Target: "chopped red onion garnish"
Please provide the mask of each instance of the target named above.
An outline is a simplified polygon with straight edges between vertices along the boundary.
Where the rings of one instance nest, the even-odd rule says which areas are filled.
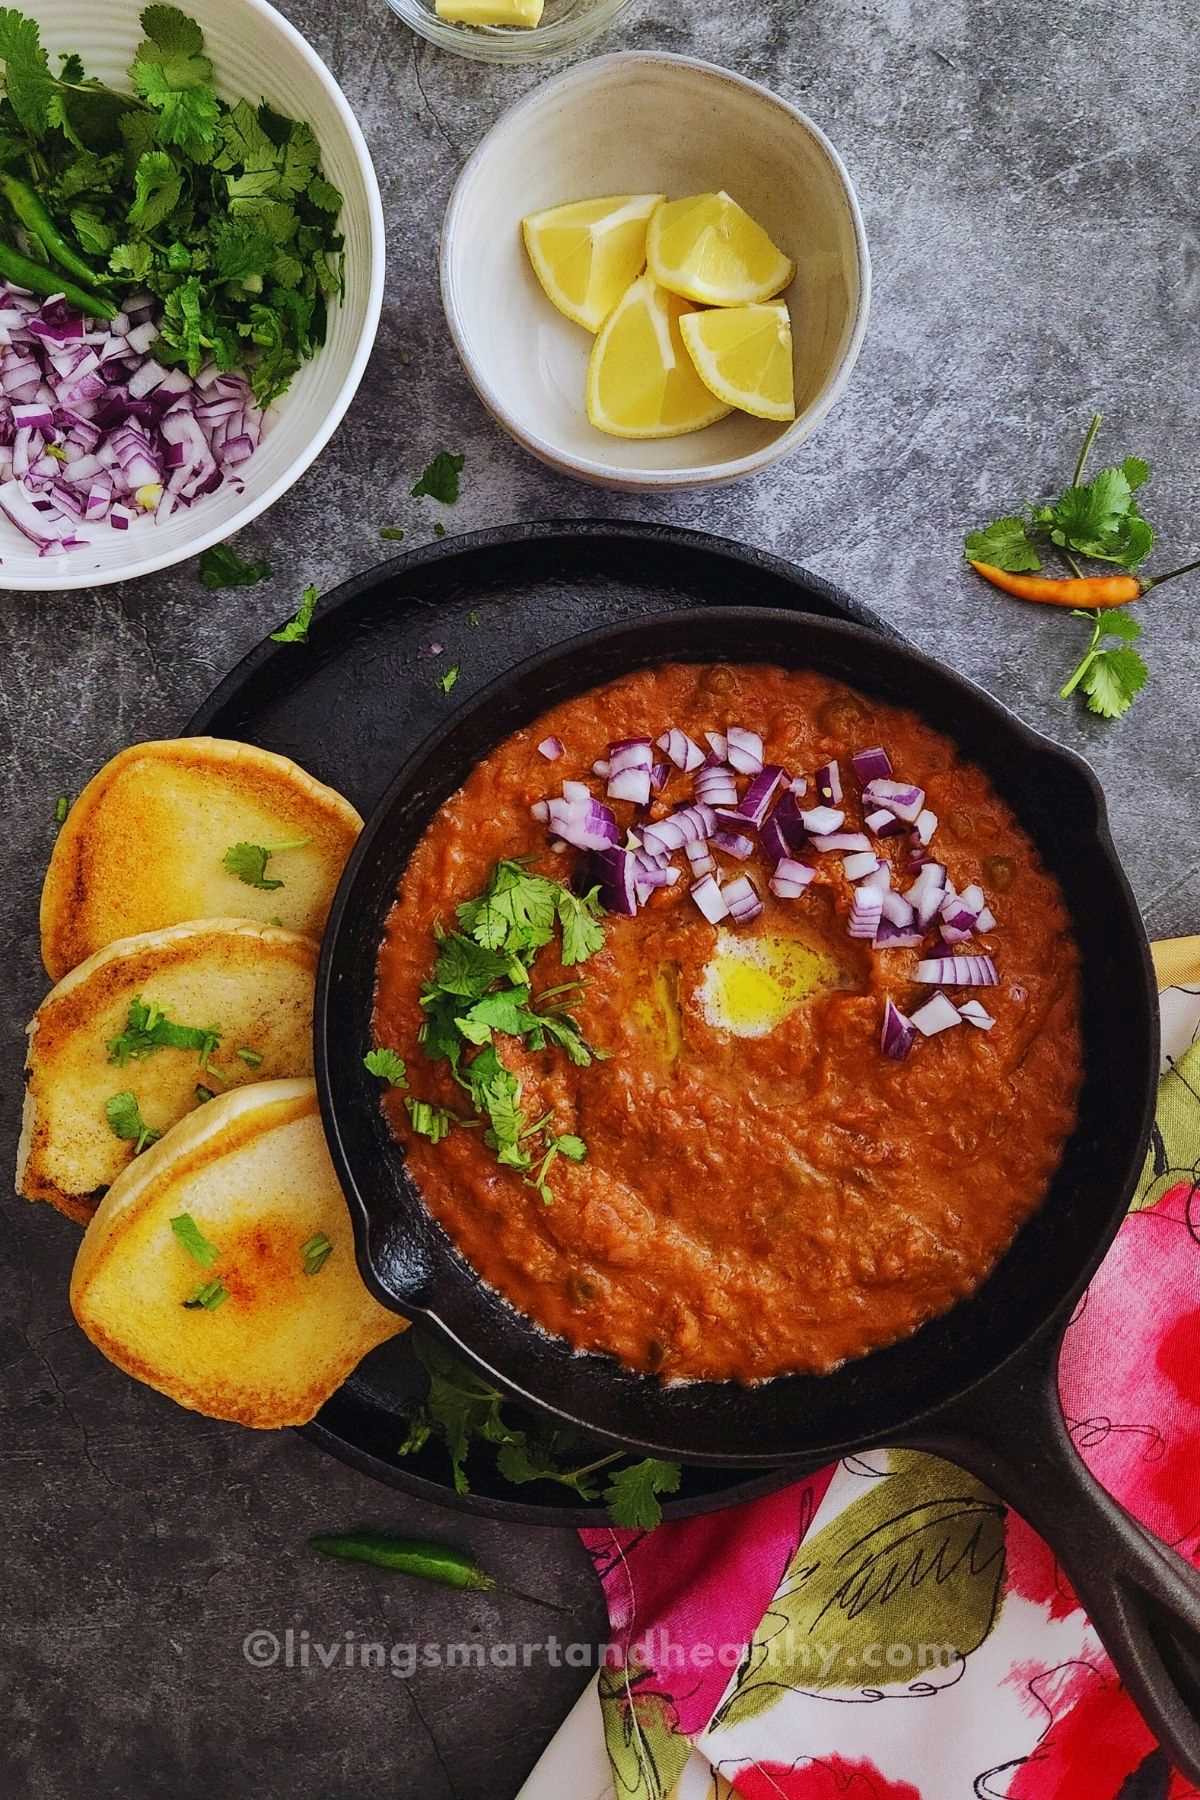
[[[928,928],[943,905],[947,882],[947,872],[943,865],[928,861],[921,869],[906,896],[915,908],[918,924],[924,929]]]
[[[976,919],[976,931],[980,933],[989,933],[996,928],[997,921],[990,909],[985,905]]]
[[[716,875],[717,865],[710,852],[707,842],[703,840],[687,843],[684,848],[693,875],[697,878],[707,875]]]
[[[777,864],[768,885],[777,898],[799,898],[815,877],[816,870],[791,858],[783,858]]]
[[[925,796],[924,790],[914,785],[878,778],[868,783],[863,792],[863,804],[871,810],[878,808],[886,810],[908,825],[913,825],[924,807]]]
[[[614,816],[608,808],[596,800],[578,801],[551,798],[547,803],[550,825],[554,833],[578,849],[600,851],[619,843],[620,835]]]
[[[742,820],[757,829],[762,826],[784,775],[783,769],[777,765],[766,765],[753,777],[736,810]]]
[[[610,743],[608,749],[609,774],[614,775],[630,770],[650,770],[653,763],[651,740],[647,738],[633,738]]]
[[[946,957],[933,957],[918,962],[914,977],[917,982],[950,986],[994,986],[999,983],[994,963],[989,956],[957,955]]]
[[[978,1029],[985,1031],[992,1029],[996,1022],[993,1016],[989,1014],[979,1001],[972,999],[960,1005],[958,1011],[963,1019]]]
[[[706,920],[715,925],[729,916],[729,909],[723,891],[711,874],[707,874],[693,884],[690,890],[692,898]]]
[[[763,913],[763,905],[753,884],[749,877],[742,875],[727,883],[720,891],[730,915],[739,923],[749,922]]]
[[[680,877],[680,870],[660,863],[656,859],[641,852],[637,852],[634,857],[636,868],[636,880],[639,885],[644,885],[656,889],[674,885]]]
[[[883,918],[894,926],[907,931],[915,925],[915,910],[911,903],[902,895],[893,891],[885,891],[882,895],[881,905]]]
[[[855,753],[852,758],[852,765],[860,782],[865,785],[874,780],[891,778],[893,772],[890,760],[885,750],[879,745]]]
[[[712,833],[709,841],[715,847],[738,860],[747,860],[754,852],[754,841],[743,834],[718,830]]]
[[[807,794],[808,788],[808,783],[806,778],[802,776],[797,776],[791,780],[789,784],[791,792],[798,798],[802,798]]]
[[[697,775],[695,781],[695,791],[698,800],[710,806],[735,806],[738,799],[736,783],[732,771],[721,767],[703,768]]]
[[[843,858],[843,867],[847,877],[851,882],[856,882],[877,872],[880,867],[879,859],[869,850],[852,853]]]
[[[564,799],[574,802],[589,802],[592,798],[591,790],[585,783],[567,780],[562,783],[562,794]]]
[[[599,889],[599,897],[606,910],[630,917],[636,914],[638,904],[637,891],[638,870],[635,856],[615,844],[593,854],[591,861],[591,873]]]
[[[959,898],[964,906],[976,914],[982,911],[986,903],[986,899],[982,888],[976,884],[970,884],[962,890]]]
[[[882,919],[882,893],[877,889],[858,887],[854,892],[848,928],[849,935],[855,938],[874,939]]]
[[[938,827],[938,816],[926,807],[921,811],[916,820],[913,829],[915,838],[923,846],[929,845]]]
[[[625,801],[641,806],[648,804],[651,793],[651,769],[647,767],[628,767],[611,772],[607,782],[606,793],[608,798]]]
[[[822,852],[836,852],[865,853],[871,851],[870,840],[862,833],[841,831],[827,834],[821,833],[813,833],[811,840],[813,847]]]
[[[915,927],[904,927],[896,925],[885,916],[881,920],[874,937],[873,945],[876,950],[906,948],[915,949],[922,945],[924,933]]]
[[[689,736],[676,728],[672,728],[657,739],[657,745],[675,766],[688,774],[701,767],[705,759],[705,754]]]
[[[814,835],[829,835],[840,831],[845,822],[845,812],[838,809],[822,806],[801,811],[800,817],[805,830]]]
[[[841,804],[843,794],[839,763],[835,760],[815,770],[814,782],[818,799],[822,805],[837,806]]]
[[[944,993],[938,992],[911,1016],[911,1024],[926,1037],[932,1037],[947,1029],[960,1025],[962,1021],[959,1011]]]
[[[592,769],[593,773],[602,778],[607,778],[610,773],[610,765],[607,759],[598,759],[593,762]]]
[[[726,761],[728,750],[728,744],[726,735],[718,732],[706,730],[704,734],[714,756],[721,762]]]
[[[787,791],[782,796],[761,832],[760,841],[764,854],[776,861],[803,850],[809,841],[794,791]]]
[[[670,765],[666,763],[654,763],[650,772],[651,793],[658,794],[663,789],[671,773]]]
[[[537,752],[549,761],[557,761],[564,753],[564,745],[558,737],[546,737],[537,746]]]
[[[763,769],[763,739],[759,734],[737,726],[730,726],[726,735],[727,748],[726,752],[727,760],[738,773],[756,775]]]
[[[866,815],[864,822],[868,830],[878,837],[885,837],[902,834],[906,829],[904,823],[885,809],[880,808],[871,811]]]
[[[864,878],[862,885],[876,887],[883,891],[891,890],[892,882],[892,872],[890,864],[881,860],[875,870]]]
[[[881,1048],[885,1056],[895,1060],[904,1060],[909,1054],[915,1040],[916,1028],[912,1020],[901,1012],[889,997],[885,1002],[881,1036]]]

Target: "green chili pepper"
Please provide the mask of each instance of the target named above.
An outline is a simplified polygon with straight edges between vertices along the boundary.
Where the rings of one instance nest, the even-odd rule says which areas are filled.
[[[320,1534],[310,1538],[310,1544],[323,1555],[338,1559],[359,1561],[453,1588],[488,1591],[496,1587],[496,1581],[463,1552],[433,1542],[397,1537],[375,1531],[359,1531],[341,1534]]]
[[[89,289],[104,281],[106,277],[94,271],[64,236],[37,193],[25,182],[10,173],[0,174],[0,188],[19,222],[40,240],[51,260],[79,280]]]
[[[27,257],[4,244],[0,244],[0,276],[19,286],[46,297],[61,294],[69,305],[88,316],[109,321],[116,317],[117,309],[110,301],[58,276],[52,269]]]

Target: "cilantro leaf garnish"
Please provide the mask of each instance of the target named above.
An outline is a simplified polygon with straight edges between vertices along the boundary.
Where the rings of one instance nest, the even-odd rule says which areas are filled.
[[[1124,610],[1098,611],[1094,613],[1075,611],[1072,615],[1088,620],[1092,625],[1091,639],[1084,655],[1060,691],[1060,698],[1068,698],[1078,687],[1085,694],[1089,710],[1105,718],[1114,719],[1124,715],[1148,680],[1149,672],[1143,658],[1130,646],[1141,636],[1142,628],[1138,620]],[[1120,639],[1118,644],[1105,647],[1105,639]]]
[[[262,1053],[250,1047],[244,1046],[236,1050],[236,1056],[252,1069],[260,1068],[264,1058]]]
[[[449,1133],[453,1125],[459,1121],[448,1109],[408,1097],[405,1104],[413,1130],[419,1135],[426,1137],[435,1145],[441,1142]]]
[[[603,914],[598,887],[593,887],[585,896],[579,896],[565,886],[557,885],[556,904],[563,939],[562,960],[565,966],[572,966],[584,961],[603,947],[604,931],[599,921]]]
[[[551,942],[558,910],[557,892],[560,884],[532,873],[520,862],[507,860],[497,863],[487,890],[475,899],[458,905],[457,914],[464,931],[483,947],[507,955],[527,955]]]
[[[1010,572],[1034,572],[1042,567],[1036,548],[1027,535],[1025,520],[1015,515],[995,520],[984,529],[968,533],[965,539],[964,552],[967,560],[983,562]]]
[[[332,1252],[333,1246],[331,1241],[325,1233],[318,1233],[308,1239],[301,1247],[300,1254],[303,1272],[310,1277],[316,1275],[324,1265]]]
[[[460,665],[454,664],[437,680],[443,694],[448,694],[457,683],[460,673]]]
[[[427,1377],[427,1394],[406,1404],[408,1433],[396,1451],[401,1456],[419,1453],[434,1439],[442,1444],[449,1456],[455,1490],[464,1494],[470,1491],[467,1463],[472,1451],[493,1450],[499,1474],[518,1486],[544,1480],[566,1488],[585,1504],[606,1500],[613,1524],[649,1530],[662,1519],[658,1495],[677,1492],[682,1474],[677,1465],[649,1458],[629,1465],[621,1452],[598,1450],[572,1427],[551,1427],[525,1413],[475,1371],[430,1337],[415,1329],[407,1339]]]
[[[413,498],[427,495],[445,505],[455,504],[459,498],[461,473],[465,462],[465,455],[440,451],[428,464],[410,491]]]
[[[284,643],[306,643],[319,597],[319,592],[315,585],[310,584],[303,591],[298,609],[294,617],[278,630],[270,634],[272,641]]]
[[[147,7],[141,16],[146,38],[139,45],[129,74],[136,90],[159,115],[157,135],[161,144],[180,148],[191,160],[203,164],[210,161],[216,147],[221,111],[214,88],[212,62],[203,54],[204,40],[199,26],[174,6],[156,5]]]
[[[220,1255],[219,1248],[205,1237],[191,1215],[185,1212],[170,1219],[171,1229],[177,1240],[193,1259],[205,1267],[211,1267]]]
[[[174,1022],[155,1002],[147,1002],[139,995],[129,1004],[125,1029],[107,1044],[109,1062],[123,1067],[131,1060],[140,1060],[157,1050],[167,1048],[196,1050],[202,1067],[207,1068],[209,1059],[219,1046],[221,1034],[215,1027],[191,1027]]]
[[[229,543],[224,543],[208,547],[200,556],[198,568],[199,581],[206,589],[213,590],[254,585],[272,576],[271,564],[265,560],[243,560]]]
[[[111,1096],[105,1104],[105,1115],[110,1128],[119,1139],[134,1142],[136,1156],[162,1136],[161,1132],[149,1127],[142,1117],[136,1096],[130,1091],[124,1090]]]
[[[45,51],[41,46],[38,22],[22,15],[17,8],[0,8],[0,59],[5,65],[5,92],[18,122],[33,138],[41,137],[49,127],[49,102],[56,88]]]
[[[68,794],[62,793],[57,796],[55,804],[54,818],[56,825],[60,826],[66,821],[70,808],[70,798]]]
[[[391,1087],[407,1088],[407,1071],[404,1059],[395,1050],[385,1047],[371,1049],[364,1057],[364,1065],[369,1073],[388,1082]]]
[[[276,854],[306,846],[312,840],[305,838],[269,846],[240,842],[229,847],[222,858],[223,866],[245,884],[264,891],[277,890],[285,885],[284,880],[265,876],[267,861]]]
[[[661,1520],[660,1495],[678,1492],[681,1480],[681,1470],[678,1464],[654,1458],[648,1458],[615,1472],[609,1477],[605,1496],[611,1520],[616,1526],[652,1530]]]

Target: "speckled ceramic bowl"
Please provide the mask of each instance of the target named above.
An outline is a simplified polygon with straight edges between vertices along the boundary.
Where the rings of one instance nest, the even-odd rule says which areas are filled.
[[[866,329],[871,279],[865,233],[852,183],[834,145],[806,115],[752,81],[713,65],[662,53],[622,53],[590,60],[545,84],[504,115],[466,163],[449,203],[441,240],[441,281],[446,316],[463,365],[484,404],[519,443],[544,462],[579,479],[610,488],[653,491],[715,485],[755,473],[794,450],[816,430],[849,381]],[[701,432],[667,440],[626,441],[597,432],[587,420],[584,395],[591,335],[558,313],[543,293],[524,252],[519,222],[532,211],[590,196],[659,191],[675,197],[727,188],[797,263],[797,276],[785,294],[792,316],[798,417],[786,425],[736,413]]]
[[[145,519],[126,532],[88,526],[88,546],[42,557],[8,522],[0,519],[0,589],[66,590],[124,580],[170,566],[231,535],[276,501],[311,464],[340,422],[360,382],[377,331],[384,279],[384,222],[378,186],[365,140],[338,84],[300,33],[265,0],[185,0],[186,11],[201,25],[222,97],[266,99],[282,112],[310,122],[319,140],[325,172],[345,197],[339,226],[346,238],[345,298],[330,309],[328,342],[269,411],[262,446],[244,466],[240,492],[231,483],[160,525]],[[142,34],[139,18],[144,0],[37,0],[32,7],[53,60],[58,52],[77,51],[89,73],[118,88],[128,88],[127,70]]]

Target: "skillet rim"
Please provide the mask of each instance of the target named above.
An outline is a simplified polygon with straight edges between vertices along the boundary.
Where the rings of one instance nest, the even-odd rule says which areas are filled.
[[[574,634],[524,659],[497,677],[441,722],[405,759],[376,805],[349,860],[329,913],[318,972],[314,1020],[315,1072],[330,1151],[350,1205],[360,1269],[380,1302],[421,1322],[520,1403],[640,1454],[658,1454],[685,1461],[751,1469],[814,1466],[859,1447],[909,1436],[1044,1342],[1066,1319],[1112,1243],[1139,1174],[1153,1119],[1157,1085],[1157,993],[1149,949],[1136,901],[1113,845],[1102,787],[1085,759],[1032,727],[977,684],[906,642],[846,621],[770,607],[741,605],[675,609]],[[1050,1210],[1054,1188],[975,1292],[894,1345],[875,1350],[825,1377],[785,1376],[749,1389],[734,1383],[694,1383],[668,1389],[595,1353],[574,1353],[526,1319],[473,1271],[421,1202],[393,1139],[385,1147],[399,1165],[411,1208],[420,1209],[435,1287],[431,1298],[400,1297],[380,1268],[374,1203],[359,1185],[369,1172],[347,1148],[342,1128],[348,1106],[335,1090],[348,1060],[337,1055],[335,1014],[357,885],[373,864],[388,859],[386,841],[393,814],[417,779],[472,721],[538,674],[571,663],[582,666],[584,653],[668,631],[742,632],[765,627],[854,646],[946,685],[1030,756],[1055,766],[1084,789],[1092,811],[1085,833],[1110,880],[1126,940],[1121,965],[1136,988],[1143,1049],[1140,1104],[1128,1154],[1113,1159],[1120,1172],[1112,1200],[1086,1233],[1089,1248],[1071,1277],[1040,1310],[1022,1337],[997,1354],[984,1350],[980,1364],[932,1402],[916,1401],[867,1434],[857,1430],[785,1450],[774,1442],[764,1451],[697,1449],[605,1424],[541,1396],[517,1367],[508,1375],[455,1329],[463,1310],[443,1318],[446,1283],[491,1296],[483,1310],[502,1322],[501,1331],[524,1341],[523,1363],[565,1351],[581,1366],[603,1365],[609,1385],[679,1393],[782,1392],[789,1383],[831,1383],[847,1370],[872,1372],[903,1346],[929,1343],[942,1322],[966,1315],[994,1281],[1034,1221]],[[769,662],[760,650],[693,653],[687,644],[630,660],[628,670],[671,661]],[[445,798],[461,784],[461,774],[424,814],[395,870],[388,892],[393,895],[413,846]],[[616,677],[609,671],[569,685],[579,695]],[[521,725],[509,718],[489,739],[493,749]],[[929,717],[919,700],[885,697]],[[1012,803],[1023,828],[1043,846],[1018,804]],[[1078,1129],[1066,1147],[1055,1183],[1075,1147]],[[546,699],[524,715],[529,724],[552,700]],[[1091,1079],[1085,1028],[1085,1072]],[[1078,943],[1080,918],[1071,908]]]

